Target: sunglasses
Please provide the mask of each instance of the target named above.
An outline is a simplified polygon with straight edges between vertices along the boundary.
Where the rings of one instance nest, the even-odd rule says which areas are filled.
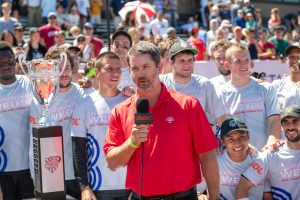
[[[55,17],[49,17],[50,20],[55,19],[57,18]]]
[[[78,39],[78,42],[84,42],[86,40],[84,39]]]

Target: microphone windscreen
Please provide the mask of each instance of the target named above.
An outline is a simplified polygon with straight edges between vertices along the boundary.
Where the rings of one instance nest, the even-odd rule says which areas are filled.
[[[138,98],[136,102],[136,112],[139,113],[148,113],[149,107],[149,101],[145,98]]]

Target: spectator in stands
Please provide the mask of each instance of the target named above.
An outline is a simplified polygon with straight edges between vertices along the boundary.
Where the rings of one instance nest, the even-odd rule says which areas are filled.
[[[210,45],[207,49],[207,53],[210,58],[213,56],[212,50],[215,45],[218,41],[226,39],[226,34],[224,30],[223,29],[220,29],[216,30],[216,40],[210,43]]]
[[[155,8],[156,11],[159,12],[163,12],[164,6],[164,0],[153,0],[153,4]]]
[[[231,43],[236,44],[240,44],[246,46],[247,46],[246,42],[243,40],[242,39],[243,35],[242,34],[242,28],[239,26],[237,26],[233,28],[233,30],[234,38],[230,40]]]
[[[246,25],[245,25],[247,29],[255,30],[256,28],[256,22],[254,18],[252,13],[247,13],[246,16]]]
[[[28,17],[29,27],[39,27],[41,23],[41,11],[40,7],[41,3],[41,0],[28,0]]]
[[[296,42],[300,41],[300,34],[295,28],[293,31],[292,29],[291,36],[291,40],[289,41],[291,45],[292,44]]]
[[[279,9],[277,8],[272,8],[271,11],[270,19],[268,21],[268,26],[271,32],[272,32],[276,25],[277,26],[281,25],[281,18],[279,13]]]
[[[182,25],[181,28],[184,33],[190,33],[193,28],[195,27],[199,27],[199,24],[195,21],[193,17],[189,17],[188,21],[187,23]]]
[[[232,38],[232,25],[229,20],[225,20],[227,19],[223,20],[222,21],[220,25],[220,28],[218,29],[222,29],[224,31],[223,34],[225,35],[221,36],[225,39],[226,38]],[[217,33],[216,34],[217,36]]]
[[[217,5],[214,5],[211,10],[211,12],[209,18],[210,20],[215,19],[217,20],[220,25],[221,21],[221,18],[219,14],[219,9]]]
[[[117,27],[116,30],[123,30],[127,31],[129,28],[134,27],[135,27],[136,24],[134,11],[129,11],[126,15],[124,21],[123,19]]]
[[[39,59],[44,57],[47,51],[45,46],[41,44],[41,38],[39,30],[36,28],[30,28],[29,32],[29,40],[24,46],[24,50],[26,54],[26,60]]]
[[[64,7],[60,4],[59,3],[56,7],[56,14],[58,25],[64,30],[68,30],[70,29],[70,25],[68,19],[69,21],[68,14],[65,13],[65,11]]]
[[[104,44],[102,40],[98,38],[93,35],[94,31],[92,23],[88,22],[84,24],[83,34],[88,37],[90,38],[90,43],[94,45],[94,53],[92,53],[96,56],[98,56],[100,51],[104,46]]]
[[[71,46],[67,48],[67,50],[70,54],[71,59],[73,59],[72,77],[72,82],[77,83],[78,80],[82,78],[82,77],[78,70],[79,70],[80,63],[80,59],[78,53],[80,53],[80,49],[78,47],[74,46]]]
[[[81,34],[79,34],[76,39],[77,41],[77,46],[80,50],[79,56],[81,57],[83,62],[85,62],[89,60],[90,58],[94,58],[95,57],[94,50],[94,46],[91,42],[91,38],[88,36]]]
[[[269,37],[268,41],[273,43],[275,47],[277,59],[278,58],[280,57],[280,55],[285,56],[285,50],[288,46],[289,44],[287,40],[283,38],[283,34],[284,28],[281,26],[275,26],[274,29],[274,34],[270,39]]]
[[[54,36],[55,44],[48,50],[52,50],[58,48],[62,48],[66,47],[67,48],[71,46],[71,44],[67,43],[66,44],[65,36],[65,32],[63,31],[59,31],[55,32],[55,38]]]
[[[180,40],[181,39],[177,36],[176,31],[177,30],[173,27],[169,27],[166,31],[166,33],[164,39],[176,39]]]
[[[115,27],[117,27],[121,20],[121,19],[118,13],[125,4],[126,2],[127,4],[128,0],[121,0],[123,1],[117,0],[112,0],[109,7],[112,18],[114,22]]]
[[[47,24],[48,22],[48,17],[49,13],[54,12],[55,12],[57,3],[57,1],[42,0],[41,2],[42,16],[42,20],[43,24]]]
[[[97,25],[101,23],[101,13],[103,5],[103,1],[101,0],[90,0],[90,20],[92,24]]]
[[[210,47],[209,46],[211,43],[212,42],[216,40],[216,38],[215,33],[219,26],[217,19],[213,19],[211,20],[210,21],[210,30],[207,32],[206,37],[206,47]]]
[[[54,40],[55,33],[56,31],[60,31],[62,29],[58,26],[56,26],[57,22],[56,13],[54,12],[50,12],[48,15],[48,24],[45,25],[40,27],[39,29],[42,40],[42,43],[45,44],[45,45],[47,49],[54,45],[55,41]]]
[[[72,26],[70,30],[70,32],[73,38],[76,38],[80,33],[80,28],[77,26]]]
[[[226,4],[223,4],[224,10],[223,9],[224,15],[224,19],[222,17],[222,20],[226,19],[226,20],[230,20],[230,22],[232,18],[231,14],[231,10],[232,4],[230,0],[228,0],[224,3]]]
[[[177,21],[176,21],[178,17],[177,8],[177,1],[175,0],[164,0],[164,11],[163,11],[165,15],[165,17],[168,21],[171,26],[176,27],[177,27]]]
[[[245,38],[249,52],[250,52],[250,56],[251,60],[259,59],[258,58],[258,54],[262,53],[261,52],[261,50],[257,43],[255,36],[255,31],[250,29],[242,29],[245,30],[244,33]]]
[[[244,14],[246,14],[251,13],[252,15],[253,16],[254,16],[255,8],[252,4],[251,6],[250,0],[244,0],[244,5],[243,10]]]
[[[254,17],[256,22],[256,26],[258,30],[259,30],[263,29],[262,18],[262,13],[261,9],[257,8],[258,9],[255,9]]]
[[[209,17],[211,12],[211,8],[214,6],[214,2],[212,0],[208,0],[207,4],[204,9],[205,20],[205,24],[207,28],[208,29],[209,29],[210,21]]]
[[[239,9],[237,12],[237,17],[233,19],[233,22],[234,26],[240,26],[241,28],[245,28],[246,24],[246,22],[244,18],[244,13],[242,9]]]
[[[23,39],[24,28],[22,24],[20,22],[16,22],[14,25],[14,31],[17,42],[17,46],[22,47],[24,47],[22,46],[26,43],[25,42]]]
[[[151,30],[153,34],[154,35],[158,35],[162,37],[166,30],[169,26],[169,24],[168,20],[164,19],[164,16],[162,12],[157,12],[156,17],[155,19],[151,21],[149,25],[150,25]]]
[[[148,22],[145,14],[143,14],[139,17],[141,18],[137,20],[137,26],[138,28],[143,27],[144,31],[144,36],[149,36],[150,34],[150,27],[149,22]]]
[[[76,3],[78,7],[80,16],[80,27],[82,28],[85,23],[86,23],[89,12],[90,6],[89,0],[76,0]]]
[[[232,11],[231,15],[233,20],[238,16],[237,13],[238,15],[238,10],[239,10],[243,8],[243,0],[235,0],[235,2],[232,6],[231,9]]]
[[[12,11],[11,10],[12,6],[11,3],[5,2],[7,3],[3,3],[1,7],[2,8],[2,12],[3,16],[0,19],[0,35],[4,30],[8,30],[14,33],[14,25],[18,20],[10,16]]]
[[[17,41],[14,35],[11,31],[7,30],[4,30],[1,35],[0,40],[0,41],[4,41],[8,43],[11,48],[16,47],[17,47]]]
[[[194,27],[190,33],[190,36],[188,40],[187,41],[188,44],[195,49],[199,50],[197,55],[195,55],[195,59],[196,61],[203,60],[207,60],[207,54],[204,42],[202,40],[198,39],[199,28],[198,27]]]
[[[273,43],[267,41],[268,37],[268,34],[266,29],[261,29],[263,30],[259,30],[258,35],[259,33],[259,39],[258,46],[260,47],[261,51],[262,52],[258,54],[258,58],[263,60],[266,59],[275,59],[276,51]]]
[[[78,13],[78,9],[76,5],[73,5],[71,8],[70,14],[68,15],[68,19],[70,26],[71,27],[75,26],[79,26],[79,23],[80,17]]]

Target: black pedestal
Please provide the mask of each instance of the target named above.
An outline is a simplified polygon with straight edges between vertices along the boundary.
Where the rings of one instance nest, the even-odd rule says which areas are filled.
[[[63,145],[63,141],[62,126],[51,126],[49,127],[41,127],[33,128],[32,132],[33,134],[33,151],[34,161],[35,183],[35,190],[37,194],[37,197],[43,200],[61,200],[66,199],[65,185],[64,178],[64,164]]]

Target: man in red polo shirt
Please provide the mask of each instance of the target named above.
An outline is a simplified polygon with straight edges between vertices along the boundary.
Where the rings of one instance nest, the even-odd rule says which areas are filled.
[[[102,40],[98,38],[93,35],[94,31],[94,29],[92,23],[88,22],[84,24],[84,28],[83,31],[84,35],[86,35],[89,39],[90,37],[90,41],[94,46],[94,53],[96,57],[98,56],[100,51],[104,46],[104,44]]]
[[[219,175],[215,152],[217,146],[217,142],[198,100],[190,96],[185,95],[166,88],[166,86],[159,81],[159,74],[162,68],[159,50],[152,44],[148,42],[140,42],[131,48],[128,54],[128,60],[131,77],[137,88],[136,94],[127,100],[116,106],[112,111],[105,143],[103,148],[106,155],[108,166],[111,170],[115,170],[120,167],[127,165],[127,170],[126,187],[132,190],[131,200],[138,200],[141,194],[144,199],[159,198],[164,199],[197,200],[197,194],[194,186],[201,181],[200,169],[200,164],[205,179],[209,182],[208,190],[210,195],[210,199],[219,199]],[[148,99],[150,107],[149,112],[153,113],[153,124],[149,125],[138,125],[134,124],[134,114],[136,111],[136,100],[141,97]],[[142,185],[140,182],[142,155],[141,143],[144,143],[144,153],[143,174]]]

